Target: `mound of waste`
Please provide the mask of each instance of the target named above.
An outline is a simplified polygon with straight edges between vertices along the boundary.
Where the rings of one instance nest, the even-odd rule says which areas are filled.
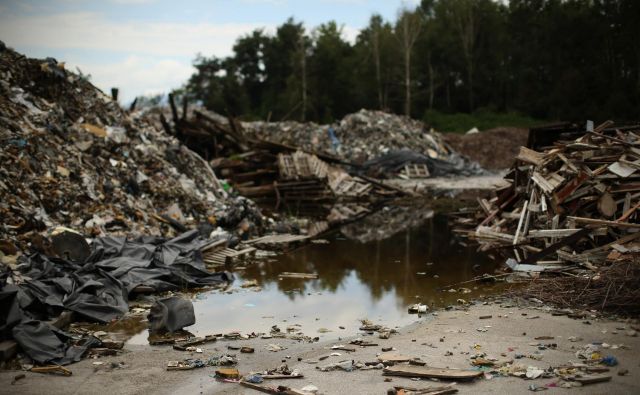
[[[207,162],[138,113],[130,114],[83,78],[66,70],[63,64],[51,58],[43,60],[29,59],[0,43],[0,242],[0,340],[15,341],[31,362],[64,365],[78,360],[92,347],[108,347],[97,337],[72,335],[57,328],[51,320],[65,313],[79,319],[104,323],[121,317],[129,311],[129,298],[138,294],[182,290],[195,287],[225,285],[232,279],[228,273],[207,271],[202,251],[214,244],[223,247],[262,229],[265,220],[254,203],[247,199],[228,195]],[[86,238],[96,237],[89,243]]]
[[[440,134],[426,128],[422,122],[404,116],[369,110],[360,110],[359,112],[345,116],[341,121],[330,125],[320,125],[313,123],[302,123],[290,121],[282,122],[242,122],[244,132],[253,138],[280,143],[301,148],[306,151],[334,156],[348,162],[362,164],[375,175],[379,176],[388,171],[397,171],[396,167],[409,163],[425,163],[429,165],[429,170],[436,175],[465,175],[482,173],[480,166],[464,158],[448,146]],[[393,165],[387,165],[388,158],[393,158]]]
[[[502,251],[506,257],[506,265],[514,272],[526,276],[552,278],[552,282],[536,281],[537,285],[533,294],[536,298],[567,306],[578,305],[601,309],[607,308],[629,312],[639,312],[637,285],[640,281],[640,275],[636,269],[640,255],[640,173],[640,125],[614,127],[610,120],[594,128],[592,123],[579,131],[580,138],[556,141],[539,151],[521,147],[515,164],[505,178],[510,185],[496,192],[496,197],[490,200],[480,199],[480,208],[457,219],[458,231],[467,237],[478,242],[482,250]],[[546,135],[559,134],[550,129]],[[574,293],[575,286],[581,289],[580,293]]]
[[[64,64],[50,58],[43,60],[30,59],[4,47],[0,52],[0,138],[3,147],[0,151],[0,239],[11,239],[23,246],[37,242],[37,233],[59,225],[70,227],[89,235],[113,234],[174,236],[190,225],[204,224],[233,228],[245,219],[257,228],[261,226],[262,218],[256,207],[246,199],[228,197],[208,164],[174,138],[155,126],[138,113],[127,114],[114,101],[81,77],[66,70]]]

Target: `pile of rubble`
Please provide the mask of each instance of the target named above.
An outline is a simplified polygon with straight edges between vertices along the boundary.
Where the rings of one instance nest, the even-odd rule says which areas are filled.
[[[479,173],[481,169],[476,165],[464,159],[447,145],[439,133],[427,129],[422,122],[406,117],[380,111],[362,110],[356,113],[347,115],[335,125],[320,125],[312,123],[284,122],[246,122],[241,125],[248,136],[259,139],[299,147],[305,151],[335,156],[343,161],[359,164],[402,151],[407,151],[422,156],[420,163],[435,161],[458,164],[458,168],[448,174],[461,174],[465,172]],[[430,164],[430,170],[438,164]]]
[[[212,168],[233,190],[272,211],[284,211],[300,216],[319,218],[334,223],[351,221],[370,211],[384,201],[411,193],[385,184],[368,176],[360,169],[331,154],[315,153],[286,143],[263,140],[246,129],[247,124],[243,124],[231,117],[227,118],[183,102],[181,113],[170,96],[170,110],[155,111],[157,122],[168,134],[176,137],[208,160]],[[411,169],[414,174],[419,165],[415,163]],[[426,165],[422,164],[427,174]]]
[[[202,223],[232,228],[246,218],[256,227],[262,226],[262,217],[254,205],[245,199],[228,197],[208,164],[173,137],[156,128],[139,114],[127,114],[111,99],[79,76],[65,70],[64,65],[50,58],[43,60],[30,59],[4,47],[0,52],[0,138],[3,147],[0,153],[0,218],[0,239],[16,239],[22,248],[36,239],[38,232],[60,225],[71,227],[89,235],[120,234],[174,236],[177,232]]]
[[[572,141],[556,141],[542,152],[522,147],[516,159],[516,163],[506,177],[510,186],[496,192],[497,196],[490,200],[480,199],[480,208],[471,214],[457,218],[458,232],[479,242],[481,251],[499,250],[509,257],[507,264],[513,271],[537,276],[541,273],[569,273],[572,279],[565,279],[565,285],[590,283],[574,301],[589,299],[603,307],[620,308],[637,308],[637,295],[633,294],[635,287],[624,286],[625,272],[627,280],[638,284],[638,270],[634,270],[640,250],[640,215],[637,211],[640,206],[640,134],[640,125],[612,128],[612,122],[607,122],[595,128],[591,124],[582,132],[582,136]],[[555,302],[563,302],[556,297],[572,298],[547,284],[547,291],[554,289]],[[541,288],[538,297],[545,298]]]
[[[204,252],[221,251],[229,255],[229,247],[254,234],[262,234],[266,221],[254,203],[245,198],[230,196],[207,162],[139,113],[128,113],[83,78],[66,70],[64,64],[50,58],[43,60],[29,59],[7,48],[0,42],[0,219],[0,299],[4,302],[0,320],[0,339],[9,342],[14,353],[17,345],[36,363],[68,364],[79,360],[89,348],[106,347],[103,340],[91,336],[75,337],[54,326],[56,322],[81,319],[104,323],[123,316],[129,311],[129,299],[140,293],[153,293],[227,284],[233,277],[226,272],[213,272]],[[87,237],[95,237],[89,245]]]

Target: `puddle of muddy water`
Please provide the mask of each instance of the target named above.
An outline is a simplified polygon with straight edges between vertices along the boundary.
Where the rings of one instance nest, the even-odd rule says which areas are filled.
[[[484,273],[493,273],[497,264],[471,249],[455,243],[444,215],[431,218],[412,217],[410,227],[382,240],[380,234],[372,236],[370,223],[366,234],[350,228],[327,238],[328,244],[310,244],[292,252],[256,262],[242,271],[236,271],[230,294],[213,291],[198,294],[194,301],[196,324],[186,329],[199,336],[236,331],[244,333],[259,332],[268,333],[271,326],[277,325],[283,330],[288,326],[298,324],[306,335],[326,339],[356,334],[360,325],[359,319],[367,318],[390,327],[403,326],[418,320],[418,316],[408,314],[408,306],[418,302],[428,304],[431,308],[455,304],[459,298],[467,300],[501,291],[501,285],[470,283],[455,288],[467,287],[471,293],[439,291],[439,288],[471,279]],[[318,274],[318,280],[277,279],[281,272],[312,272]],[[256,280],[261,288],[260,292],[239,287],[246,280]],[[146,330],[130,339],[130,343],[147,344],[147,335]],[[355,236],[366,242],[354,240]]]

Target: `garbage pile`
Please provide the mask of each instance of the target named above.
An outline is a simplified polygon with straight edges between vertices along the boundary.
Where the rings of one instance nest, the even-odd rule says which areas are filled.
[[[306,150],[333,154],[357,163],[361,163],[399,149],[407,148],[419,152],[427,154],[431,157],[445,157],[451,152],[441,138],[439,134],[428,131],[422,122],[405,117],[380,111],[361,110],[356,113],[347,115],[335,125],[319,125],[314,123],[282,122],[251,122],[243,123],[244,130],[252,136],[269,141],[276,141],[290,145],[297,145]]]
[[[480,209],[467,216],[457,218],[458,232],[480,243],[480,250],[500,250],[508,256],[506,264],[514,272],[537,276],[543,273],[569,274],[571,276],[553,284],[543,282],[537,290],[536,298],[567,304],[585,303],[604,308],[640,311],[637,292],[638,272],[635,268],[640,250],[640,215],[637,211],[640,206],[640,149],[639,125],[617,128],[609,121],[595,128],[589,127],[583,131],[583,136],[571,141],[557,141],[542,152],[522,147],[516,159],[516,163],[505,178],[511,185],[496,192],[497,196],[490,200],[480,199]],[[564,292],[574,286],[587,284],[582,293]]]
[[[368,202],[402,196],[399,192],[381,184],[374,184],[360,177],[352,176],[342,168],[328,164],[314,155],[297,151],[292,154],[280,153],[277,157],[277,162],[273,174],[278,177],[272,182],[263,182],[256,186],[236,183],[238,191],[241,195],[274,205],[276,210],[280,204],[293,203],[299,206],[306,205],[308,210],[312,210],[322,203],[328,203],[354,201],[363,201]],[[231,174],[232,179],[238,180],[241,174]]]
[[[349,203],[360,203],[367,206],[386,200],[406,195],[406,191],[386,185],[355,170],[343,160],[330,154],[306,152],[298,147],[261,139],[248,132],[245,125],[230,117],[226,118],[196,106],[189,107],[185,101],[181,113],[170,96],[171,115],[161,112],[156,117],[168,134],[173,135],[198,152],[203,158],[208,159],[212,169],[242,196],[250,198],[264,208],[275,211],[284,210],[299,216],[327,218],[333,212],[329,221],[338,222],[355,219],[363,211],[358,208],[351,210],[343,205]],[[335,210],[331,209],[336,204],[341,205]]]
[[[479,174],[481,170],[479,166],[465,159],[455,152],[445,143],[440,134],[426,129],[424,123],[405,117],[380,111],[360,110],[359,112],[345,116],[340,122],[334,125],[320,125],[312,123],[284,122],[246,122],[242,124],[245,133],[254,138],[299,147],[308,152],[335,156],[343,161],[359,164],[392,154],[396,154],[402,150],[404,160],[400,165],[413,162],[411,155],[420,157],[418,163],[429,162],[429,170],[436,175],[467,175],[463,173]],[[445,165],[441,170],[440,165]]]
[[[224,249],[261,232],[266,222],[254,203],[245,198],[229,196],[207,162],[139,113],[128,113],[83,78],[66,70],[63,64],[51,58],[43,60],[30,59],[7,48],[0,42],[0,219],[0,339],[16,342],[34,362],[62,365],[79,360],[89,348],[101,346],[101,340],[91,336],[76,337],[52,325],[64,314],[71,313],[74,318],[103,323],[122,316],[129,311],[129,299],[140,293],[153,293],[227,284],[232,279],[227,273],[210,271],[210,265],[204,261],[203,252],[213,244]]]
[[[202,224],[232,228],[246,218],[258,229],[262,226],[262,217],[255,205],[245,199],[229,197],[207,163],[173,137],[156,128],[138,113],[127,114],[111,98],[106,96],[87,81],[65,69],[63,64],[51,58],[43,60],[30,59],[1,45],[0,52],[0,137],[3,147],[0,151],[0,239],[13,240],[22,249],[37,242],[38,233],[59,225],[70,227],[92,236],[112,234],[175,236],[190,226]]]

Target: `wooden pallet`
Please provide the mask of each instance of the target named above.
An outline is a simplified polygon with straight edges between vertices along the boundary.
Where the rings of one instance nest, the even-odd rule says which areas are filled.
[[[237,250],[226,248],[211,251],[203,254],[203,261],[207,264],[212,265],[216,265],[235,264],[240,260],[255,256],[256,248],[249,247],[241,250]]]
[[[305,240],[309,238],[309,236],[303,235],[281,234],[271,235],[261,237],[247,241],[246,244],[260,246],[268,246],[275,247],[288,248],[290,244],[300,242]]]
[[[281,178],[284,180],[292,180],[313,178],[322,179],[327,178],[328,165],[323,161],[319,159],[314,155],[307,154],[301,151],[297,151],[291,155],[287,154],[278,154],[278,166]]]
[[[308,231],[308,236],[311,238],[324,232],[329,229],[329,225],[327,221],[319,221],[311,224]]]
[[[426,164],[407,164],[404,168],[404,174],[410,178],[426,178],[430,177],[430,173]]]

